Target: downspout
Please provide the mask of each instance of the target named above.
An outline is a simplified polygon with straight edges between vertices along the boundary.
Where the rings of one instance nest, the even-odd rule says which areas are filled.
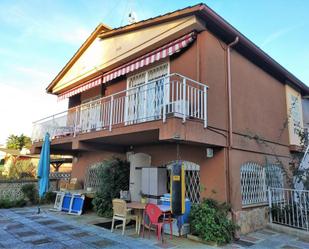
[[[231,48],[236,45],[239,41],[239,37],[237,35],[235,39],[235,40],[229,44],[227,46],[227,77],[227,85],[228,105],[228,140],[227,161],[227,167],[226,171],[227,185],[227,202],[230,203],[231,201],[231,194],[232,190],[230,184],[230,171],[231,153],[233,142],[232,137],[233,133],[232,104],[232,89],[231,68]],[[232,219],[235,223],[236,222],[236,218],[233,209],[231,210],[232,214]],[[239,236],[237,232],[236,231],[235,237],[238,238]]]
[[[239,39],[238,35],[233,42],[227,45],[227,78],[228,104],[228,145],[229,151],[232,147],[232,131],[233,133],[232,124],[232,105],[231,82],[231,63],[230,54],[231,48],[237,44],[239,40]]]

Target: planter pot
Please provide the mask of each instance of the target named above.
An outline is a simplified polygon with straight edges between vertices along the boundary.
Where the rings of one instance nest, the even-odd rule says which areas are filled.
[[[188,234],[187,237],[190,240],[201,243],[212,246],[219,247],[219,245],[215,242],[211,242],[205,241],[197,236],[192,234]]]

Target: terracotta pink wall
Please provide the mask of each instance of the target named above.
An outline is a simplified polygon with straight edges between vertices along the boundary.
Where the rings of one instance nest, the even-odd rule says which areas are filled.
[[[85,174],[88,167],[96,163],[101,162],[104,160],[106,160],[110,159],[114,156],[116,156],[120,158],[124,158],[126,156],[123,154],[116,153],[112,152],[104,151],[99,151],[97,152],[84,152],[79,154],[77,162],[72,164],[72,178],[77,178],[79,182],[84,182]]]

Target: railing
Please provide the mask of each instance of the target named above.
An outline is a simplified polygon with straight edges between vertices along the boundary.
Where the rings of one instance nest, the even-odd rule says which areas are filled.
[[[270,211],[270,222],[288,226],[309,231],[309,191],[303,190],[290,189],[280,188],[268,188],[268,195]]]
[[[33,123],[32,141],[37,141],[42,139],[47,131],[52,138],[68,136],[74,136],[80,133],[85,133],[90,131],[107,129],[111,131],[114,127],[130,125],[143,122],[162,119],[164,123],[169,115],[180,117],[185,123],[187,118],[195,118],[203,121],[205,127],[207,127],[207,86],[179,74],[174,73],[151,81],[123,91],[92,101],[40,120]]]
[[[55,179],[69,181],[71,178],[71,172],[50,172],[49,178],[51,179]]]

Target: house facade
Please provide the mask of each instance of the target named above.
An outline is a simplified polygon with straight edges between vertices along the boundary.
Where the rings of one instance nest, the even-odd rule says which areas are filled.
[[[95,163],[116,156],[129,159],[131,163],[130,187],[131,195],[137,200],[141,186],[139,169],[143,167],[167,167],[175,160],[182,160],[186,167],[186,177],[187,197],[193,202],[198,202],[201,198],[208,197],[231,203],[233,217],[241,226],[242,232],[248,232],[264,225],[267,205],[266,190],[268,186],[283,187],[291,158],[300,148],[301,142],[297,132],[303,125],[302,96],[308,95],[309,91],[308,87],[276,62],[204,4],[200,4],[116,29],[111,29],[101,23],[47,88],[47,92],[58,96],[59,100],[69,98],[68,110],[33,123],[33,152],[40,152],[44,132],[49,132],[52,138],[51,147],[52,153],[73,155],[72,176],[83,182],[88,168]]]

